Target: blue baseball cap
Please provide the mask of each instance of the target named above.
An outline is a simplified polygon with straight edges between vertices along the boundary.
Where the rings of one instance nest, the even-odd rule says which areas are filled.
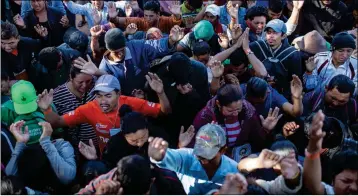
[[[107,93],[111,92],[115,90],[121,90],[121,87],[119,82],[117,78],[111,75],[110,75],[106,74],[108,75],[103,75],[99,78],[98,79],[95,84],[94,90],[93,90],[94,92],[99,91]]]
[[[269,29],[267,28],[271,28],[276,32],[285,34],[287,33],[287,29],[286,25],[283,21],[278,19],[275,19],[268,22],[264,30],[266,31]]]

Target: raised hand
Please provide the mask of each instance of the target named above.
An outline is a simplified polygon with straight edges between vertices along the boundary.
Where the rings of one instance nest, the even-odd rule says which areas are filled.
[[[239,173],[234,173],[236,174],[227,174],[223,185],[222,186],[219,191],[219,195],[243,195],[247,192],[247,188],[248,184],[246,179],[243,175]]]
[[[229,84],[241,85],[240,84],[240,83],[237,77],[233,74],[227,74],[223,77],[225,78],[225,82]]]
[[[126,17],[130,17],[133,11],[132,7],[131,7],[130,3],[127,2],[125,5],[125,11]]]
[[[132,9],[135,11],[141,10],[140,9],[139,5],[137,1],[138,0],[133,0],[128,3],[130,4]]]
[[[280,161],[281,173],[285,180],[286,179],[291,180],[298,176],[297,174],[300,172],[298,165],[298,163],[295,157],[295,153],[292,149],[286,157],[285,157]]]
[[[64,28],[65,26],[65,28],[69,26],[69,20],[65,14],[64,17],[63,15],[60,21],[60,23]]]
[[[271,168],[278,164],[281,161],[282,157],[274,152],[266,149],[263,149],[260,154],[258,158],[257,157],[258,168]]]
[[[262,125],[265,129],[270,131],[273,130],[276,125],[278,121],[282,116],[282,114],[279,115],[279,109],[280,108],[276,107],[273,112],[271,107],[268,114],[268,115],[266,119],[265,120],[261,114],[260,117]]]
[[[50,106],[53,100],[53,94],[54,92],[52,88],[48,93],[47,89],[45,89],[42,93],[38,95],[38,99],[37,102],[38,106],[42,111],[46,111]]]
[[[247,50],[250,49],[249,46],[249,28],[246,28],[246,29],[242,37],[242,47],[245,52]]]
[[[309,143],[307,149],[308,152],[311,153],[315,153],[322,149],[322,145],[323,139],[326,134],[326,133],[322,131],[323,123],[325,116],[321,110],[319,110],[315,115],[312,120],[309,130]]]
[[[42,37],[46,37],[48,35],[48,31],[46,27],[40,26],[42,25],[36,24],[38,25],[34,26],[35,31]]]
[[[132,35],[136,33],[138,29],[136,24],[135,23],[131,23],[126,27],[125,34],[128,35]]]
[[[74,60],[74,66],[82,70],[80,71],[82,72],[91,75],[96,75],[99,71],[99,70],[95,64],[94,64],[89,56],[90,55],[87,55],[87,59],[88,61],[85,60],[81,57],[78,58]]]
[[[184,29],[179,27],[180,26],[176,25],[171,29],[169,37],[171,41],[175,43],[181,40],[184,36]]]
[[[224,71],[224,67],[220,61],[215,60],[215,61],[212,62],[209,66],[211,70],[212,74],[214,78],[219,78],[223,75]]]
[[[293,5],[293,8],[299,10],[303,7],[304,3],[304,0],[294,0],[292,1]]]
[[[92,12],[91,10],[92,14],[94,23],[94,25],[98,25],[100,24],[102,20],[102,16],[101,13],[94,8],[92,8]]]
[[[168,7],[170,11],[173,15],[181,15],[181,9],[180,2],[176,1],[174,2],[173,2],[172,6],[170,6]]]
[[[238,17],[238,10],[241,5],[239,4],[235,4],[237,5],[232,4],[232,1],[229,1],[228,4],[228,11],[231,17],[236,18]]]
[[[48,136],[51,137],[51,136],[53,132],[53,130],[51,124],[47,122],[40,122],[38,123],[42,128],[42,134],[40,138],[40,141],[44,138]]]
[[[115,180],[103,180],[100,184],[96,189],[96,195],[122,195],[123,193],[123,188],[121,186],[120,182],[119,182]]]
[[[139,89],[134,89],[131,94],[132,96],[137,98],[144,99],[145,99],[145,96],[143,90]]]
[[[229,40],[228,36],[224,33],[219,33],[218,36],[219,36],[218,41],[220,45],[223,49],[227,49],[229,45]]]
[[[116,18],[118,14],[117,9],[114,2],[109,2],[108,5],[108,14],[110,18]]]
[[[161,138],[157,138],[149,137],[148,142],[149,142],[148,151],[148,156],[153,159],[157,161],[162,161],[166,153],[166,151],[168,147],[168,143]]]
[[[91,36],[94,37],[99,37],[104,31],[103,26],[101,25],[95,25],[97,26],[93,26],[90,30]]]
[[[243,32],[243,31],[240,24],[235,24],[231,30],[232,38],[234,40],[238,40],[242,34]]]
[[[188,84],[184,85],[178,84],[180,85],[176,85],[178,86],[176,87],[179,92],[184,95],[191,92],[193,90],[192,85],[188,83]]]
[[[315,56],[311,56],[313,57],[309,57],[308,61],[307,59],[305,63],[306,65],[306,69],[308,72],[312,72],[316,67],[316,64],[314,62]]]
[[[152,90],[153,90],[158,94],[162,94],[164,92],[163,83],[161,79],[156,75],[158,74],[155,74],[148,72],[148,75],[145,76]]]
[[[294,121],[290,122],[287,122],[283,127],[283,134],[286,138],[287,137],[295,133],[295,132],[300,126],[295,123]]]
[[[23,28],[26,26],[24,21],[22,17],[18,14],[16,14],[13,18],[15,24],[20,27]]]
[[[12,133],[15,138],[17,142],[21,143],[25,143],[26,144],[29,140],[30,136],[28,131],[28,127],[26,126],[24,130],[24,133],[22,130],[25,123],[26,122],[22,120],[11,124],[10,128],[10,132]]]
[[[81,141],[80,140],[79,145],[78,147],[81,154],[88,160],[96,160],[97,158],[96,148],[95,147],[93,143],[92,139],[89,140],[89,145],[87,145]]]
[[[303,89],[303,86],[301,81],[298,76],[294,75],[291,77],[293,78],[290,84],[291,92],[292,96],[295,98],[301,98]]]
[[[188,131],[184,132],[184,126],[181,126],[181,128],[179,138],[179,142],[178,147],[181,148],[186,147],[192,140],[192,139],[195,135],[195,129],[193,125],[192,125],[186,130]]]
[[[256,0],[247,0],[247,7],[248,9],[256,5]]]

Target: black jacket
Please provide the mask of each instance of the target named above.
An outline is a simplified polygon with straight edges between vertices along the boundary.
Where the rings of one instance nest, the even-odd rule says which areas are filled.
[[[354,21],[352,13],[348,9],[346,5],[340,0],[333,0],[330,6],[324,6],[320,0],[309,0],[304,2],[305,3],[301,12],[302,16],[298,27],[300,35],[303,35],[313,30],[317,30],[326,40],[330,42],[335,34],[342,31],[349,30],[353,28]]]
[[[63,43],[63,37],[67,28],[64,28],[60,22],[63,15],[63,13],[57,9],[51,7],[47,7],[47,12],[48,22],[43,26],[47,27],[48,33],[48,46],[58,46]],[[24,36],[30,37],[38,39],[42,39],[42,37],[35,31],[34,26],[35,26],[40,23],[34,12],[32,8],[25,14],[24,21],[26,25],[26,29],[22,30],[20,30],[20,34]]]

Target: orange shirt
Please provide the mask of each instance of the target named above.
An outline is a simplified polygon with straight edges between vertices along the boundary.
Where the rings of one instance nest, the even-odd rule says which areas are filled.
[[[107,113],[103,113],[97,101],[95,100],[79,107],[75,110],[63,115],[64,120],[66,124],[70,127],[74,127],[80,124],[85,123],[91,124],[96,132],[96,134],[99,138],[99,145],[101,154],[108,141],[110,137],[110,129],[116,128],[120,128],[120,118],[118,114],[118,108],[111,112]],[[160,104],[153,103],[142,99],[131,97],[124,96],[120,96],[119,101],[119,107],[124,104],[129,105],[132,109],[134,111],[142,113],[143,115],[156,117],[160,112]]]
[[[180,25],[182,21],[181,19],[177,20],[176,19],[174,16],[168,17],[164,16],[160,16],[157,28],[161,30],[164,33],[169,34],[172,27],[173,27],[176,25]],[[150,28],[152,27],[144,18],[136,17],[126,17],[125,27],[127,27],[129,24],[134,23],[136,24],[139,31],[146,31]]]

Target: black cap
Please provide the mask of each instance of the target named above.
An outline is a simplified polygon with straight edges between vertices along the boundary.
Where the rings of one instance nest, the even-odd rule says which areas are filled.
[[[333,50],[337,50],[343,48],[349,48],[356,49],[356,45],[355,40],[351,35],[346,32],[341,32],[337,34],[336,34],[333,39],[332,42],[332,48]]]
[[[184,53],[180,52],[177,52],[173,54],[168,64],[168,68],[169,72],[174,79],[177,84],[185,85],[186,84],[189,82],[190,70],[191,65],[191,61]]]
[[[113,51],[117,50],[126,46],[126,39],[123,33],[120,29],[116,28],[113,28],[106,32],[105,37],[106,48],[109,50]]]

